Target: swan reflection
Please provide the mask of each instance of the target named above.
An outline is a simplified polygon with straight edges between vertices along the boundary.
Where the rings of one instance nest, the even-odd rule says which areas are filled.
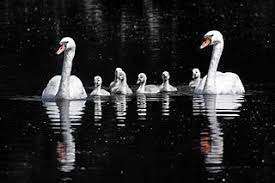
[[[146,120],[147,112],[147,102],[146,95],[144,94],[138,94],[137,97],[137,108],[138,120]]]
[[[102,119],[102,103],[101,96],[95,96],[93,97],[94,105],[94,121],[96,126],[101,126],[101,123],[100,123]]]
[[[114,98],[115,113],[116,113],[117,126],[122,127],[126,126],[125,125],[125,123],[127,112],[127,103],[126,96],[124,95],[115,95]]]
[[[166,117],[170,116],[170,98],[169,94],[164,94],[166,93],[162,94],[161,98],[162,104],[162,116]]]
[[[57,142],[56,153],[57,151],[57,159],[60,163],[60,170],[64,172],[69,172],[74,169],[75,159],[75,143],[74,138],[72,134],[74,130],[74,127],[80,125],[79,121],[81,121],[82,115],[85,113],[83,112],[85,105],[85,101],[73,101],[64,100],[56,102],[42,102],[46,108],[46,112],[51,122],[50,124],[56,134],[61,134],[61,140]]]
[[[222,128],[220,123],[218,119],[222,118],[223,119],[233,119],[238,116],[240,112],[240,108],[245,98],[241,95],[193,95],[193,115],[202,115],[207,116],[208,122],[209,122],[208,127],[201,132],[201,137],[200,141],[201,151],[205,156],[205,162],[207,171],[211,173],[218,173],[223,171],[223,167],[224,145],[224,141]]]

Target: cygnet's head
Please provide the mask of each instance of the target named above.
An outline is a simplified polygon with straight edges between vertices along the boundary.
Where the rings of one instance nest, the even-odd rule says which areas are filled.
[[[122,71],[124,71],[119,67],[118,66],[115,70],[115,77],[117,78],[118,77],[118,73]]]
[[[56,53],[58,55],[65,51],[73,50],[74,51],[76,47],[75,41],[70,37],[65,37],[63,38],[62,38],[59,44],[60,44],[60,46]]]
[[[126,73],[124,71],[120,71],[119,73],[118,71],[118,81],[119,79],[122,83],[122,81],[126,81]]]
[[[141,84],[146,82],[147,78],[146,74],[144,73],[140,73],[138,76],[137,84]]]
[[[194,68],[193,70],[192,68],[192,79],[196,79],[201,77],[201,74],[199,69],[198,68]]]
[[[99,76],[95,76],[94,79],[94,83],[95,87],[101,86],[102,84],[102,78]]]
[[[203,40],[203,42],[201,46],[199,47],[202,49],[210,45],[215,45],[219,43],[223,42],[223,36],[220,32],[216,30],[213,30],[208,32],[204,35]]]
[[[164,71],[162,74],[162,77],[163,81],[166,81],[170,79],[170,75],[168,71]]]

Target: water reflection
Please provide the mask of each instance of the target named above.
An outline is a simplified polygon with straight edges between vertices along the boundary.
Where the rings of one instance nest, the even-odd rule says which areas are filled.
[[[144,0],[144,9],[148,26],[149,32],[148,40],[149,42],[149,48],[152,53],[151,53],[153,62],[154,61],[158,61],[160,56],[160,18],[161,18],[159,10],[156,7],[154,10],[153,5],[153,1],[151,0]]]
[[[240,108],[244,99],[242,95],[193,95],[193,115],[203,115],[207,117],[209,123],[206,128],[202,130],[200,140],[201,153],[204,154],[205,159],[204,160],[206,167],[207,171],[212,174],[222,173],[223,171],[224,142],[223,133],[224,135],[221,125],[220,120],[227,119],[231,120],[238,116],[240,112]]]
[[[101,96],[94,96],[93,100],[94,102],[94,121],[96,126],[101,126],[102,112],[102,103]]]
[[[161,113],[163,117],[169,117],[170,115],[170,98],[169,94],[164,93],[164,95],[163,93],[161,97],[162,105],[162,113]]]
[[[102,21],[104,21],[104,15],[103,8],[101,2],[102,1],[94,0],[84,0],[84,8],[86,24],[87,31],[93,31],[94,33],[94,35],[98,42],[102,42],[104,39],[104,34],[106,31],[106,24]]]
[[[80,125],[79,121],[80,121],[84,112],[83,112],[85,105],[85,101],[73,101],[63,100],[65,101],[51,102],[45,102],[43,103],[46,108],[47,112],[46,112],[48,116],[51,121],[50,125],[56,134],[61,134],[61,137],[57,144],[56,150],[57,154],[57,159],[60,163],[59,169],[63,172],[70,172],[74,169],[75,165],[75,141],[73,136],[74,128],[79,125]]]
[[[123,127],[125,126],[125,122],[127,113],[127,103],[126,96],[124,95],[115,95],[113,101],[114,99],[114,104],[116,115],[115,117],[118,123],[117,124],[118,127]]]
[[[146,120],[147,112],[147,102],[146,95],[144,94],[138,94],[137,97],[137,110],[138,120]]]

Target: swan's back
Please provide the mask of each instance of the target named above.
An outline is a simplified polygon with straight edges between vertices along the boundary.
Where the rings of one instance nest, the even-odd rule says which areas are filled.
[[[234,73],[230,72],[223,73],[221,72],[217,72],[216,75],[216,94],[243,94],[245,91],[244,87],[238,75]],[[203,92],[207,76],[207,74],[202,80],[199,85],[195,88],[194,93],[199,94],[203,94]]]
[[[87,97],[87,95],[82,83],[80,79],[76,76],[72,75],[70,78],[69,91],[71,99],[83,99]],[[54,76],[48,83],[46,87],[43,91],[42,95],[42,99],[51,99],[55,98],[59,88],[61,77],[60,75],[56,75],[58,76]]]
[[[81,80],[76,76],[74,75],[73,74],[70,78],[70,95],[72,99],[83,99],[87,97],[87,95]]]
[[[52,77],[49,81],[46,87],[43,91],[42,95],[42,99],[50,99],[55,98],[56,95],[58,91],[60,83],[61,77],[62,76],[59,75]]]
[[[243,94],[245,91],[244,87],[238,75],[234,73],[230,72],[225,72],[227,73],[223,73],[217,74],[216,78],[216,82],[217,92],[219,94]]]
[[[155,85],[149,84],[151,85],[146,85],[145,88],[145,92],[148,93],[156,93],[160,92],[159,87],[156,85]]]
[[[170,92],[177,91],[177,88],[171,85],[170,84],[166,86],[165,84],[161,84],[159,87],[160,92]]]
[[[99,91],[96,89],[94,90],[89,94],[93,96],[93,95],[104,96],[110,96],[110,93],[104,89],[100,89]]]
[[[136,92],[139,93],[159,93],[160,91],[158,86],[156,85],[151,84],[149,85],[145,85],[144,90],[143,92],[139,87]]]

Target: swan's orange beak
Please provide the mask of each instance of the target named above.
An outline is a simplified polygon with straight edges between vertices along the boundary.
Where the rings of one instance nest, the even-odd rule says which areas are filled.
[[[210,45],[211,41],[210,38],[205,38],[203,42],[200,47],[200,49],[202,49]]]
[[[63,45],[62,44],[56,52],[57,55],[59,55],[65,50],[65,46]]]

